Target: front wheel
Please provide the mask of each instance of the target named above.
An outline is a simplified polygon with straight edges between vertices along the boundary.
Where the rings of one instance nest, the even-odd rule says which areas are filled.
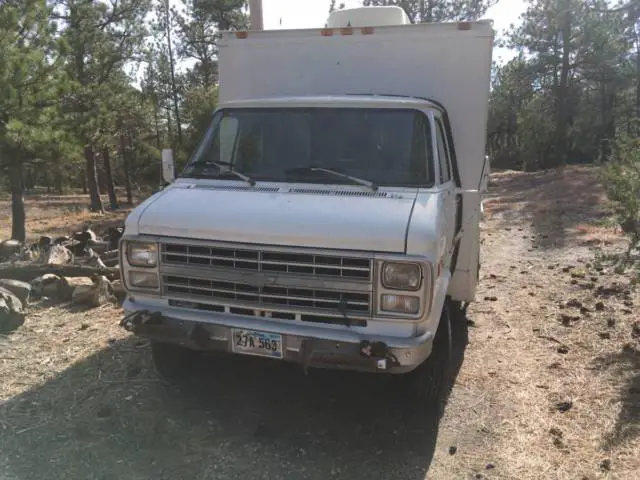
[[[449,303],[445,302],[430,356],[419,366],[414,370],[404,375],[408,387],[410,399],[417,400],[421,403],[427,403],[432,406],[440,405],[445,396],[451,375],[452,365],[452,328]]]
[[[155,367],[160,376],[173,383],[177,383],[188,378],[194,369],[194,365],[198,357],[198,352],[175,344],[153,341],[151,341],[151,349],[152,359]]]

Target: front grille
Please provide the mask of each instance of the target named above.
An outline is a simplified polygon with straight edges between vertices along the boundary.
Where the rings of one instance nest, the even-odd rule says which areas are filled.
[[[205,300],[209,302],[234,303],[241,302],[245,305],[259,307],[282,307],[307,310],[311,309],[367,315],[371,312],[371,295],[367,293],[343,292],[316,289],[300,288],[288,288],[269,286],[260,287],[242,283],[225,281],[200,279],[181,276],[165,275],[163,279],[164,294],[169,297]]]
[[[269,251],[257,249],[175,244],[168,243],[161,246],[161,260],[163,264],[174,266],[203,266],[218,267],[248,271],[256,271],[268,273],[284,273],[308,275],[322,277],[367,280],[371,280],[372,264],[371,259],[336,255]]]

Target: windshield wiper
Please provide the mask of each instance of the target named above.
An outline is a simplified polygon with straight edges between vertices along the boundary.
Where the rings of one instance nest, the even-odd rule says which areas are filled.
[[[333,170],[320,167],[308,166],[310,167],[303,167],[291,169],[288,173],[307,171],[312,172],[322,172],[333,176],[347,179],[357,184],[369,187],[374,191],[377,191],[379,187],[376,183],[363,179],[355,177]]]
[[[229,173],[242,180],[246,182],[251,186],[255,186],[256,181],[250,177],[230,168],[228,170],[222,171],[222,167],[230,167],[233,165],[229,162],[214,162],[208,161],[198,165],[198,167],[209,166],[215,166],[220,169],[222,174]],[[205,176],[205,175],[190,173],[192,175]]]

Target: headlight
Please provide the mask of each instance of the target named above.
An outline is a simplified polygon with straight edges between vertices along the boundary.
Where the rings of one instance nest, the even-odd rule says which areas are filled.
[[[127,244],[127,259],[130,265],[138,267],[154,267],[157,265],[158,257],[158,249],[157,244],[153,243],[132,242]]]
[[[397,295],[385,294],[381,296],[381,301],[380,308],[384,311],[405,314],[416,314],[419,312],[420,306],[419,298],[415,296]]]
[[[422,270],[420,265],[411,263],[400,263],[384,262],[382,269],[382,283],[385,288],[401,290],[417,291],[420,288],[422,280]]]
[[[131,271],[129,274],[129,282],[131,287],[140,288],[151,288],[156,289],[158,286],[158,277],[156,273],[147,271],[143,272],[135,271]]]

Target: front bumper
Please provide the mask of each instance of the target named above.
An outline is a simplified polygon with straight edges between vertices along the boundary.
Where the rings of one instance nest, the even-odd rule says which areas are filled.
[[[137,335],[160,341],[174,343],[197,350],[219,351],[233,353],[231,328],[254,330],[282,335],[283,351],[283,360],[301,364],[305,367],[315,367],[386,373],[406,373],[416,368],[426,360],[431,352],[434,334],[429,331],[417,337],[405,338],[369,335],[351,330],[331,329],[310,325],[220,313],[213,313],[140,303],[129,298],[124,302],[125,317],[121,326]],[[364,345],[375,345],[371,352]]]

